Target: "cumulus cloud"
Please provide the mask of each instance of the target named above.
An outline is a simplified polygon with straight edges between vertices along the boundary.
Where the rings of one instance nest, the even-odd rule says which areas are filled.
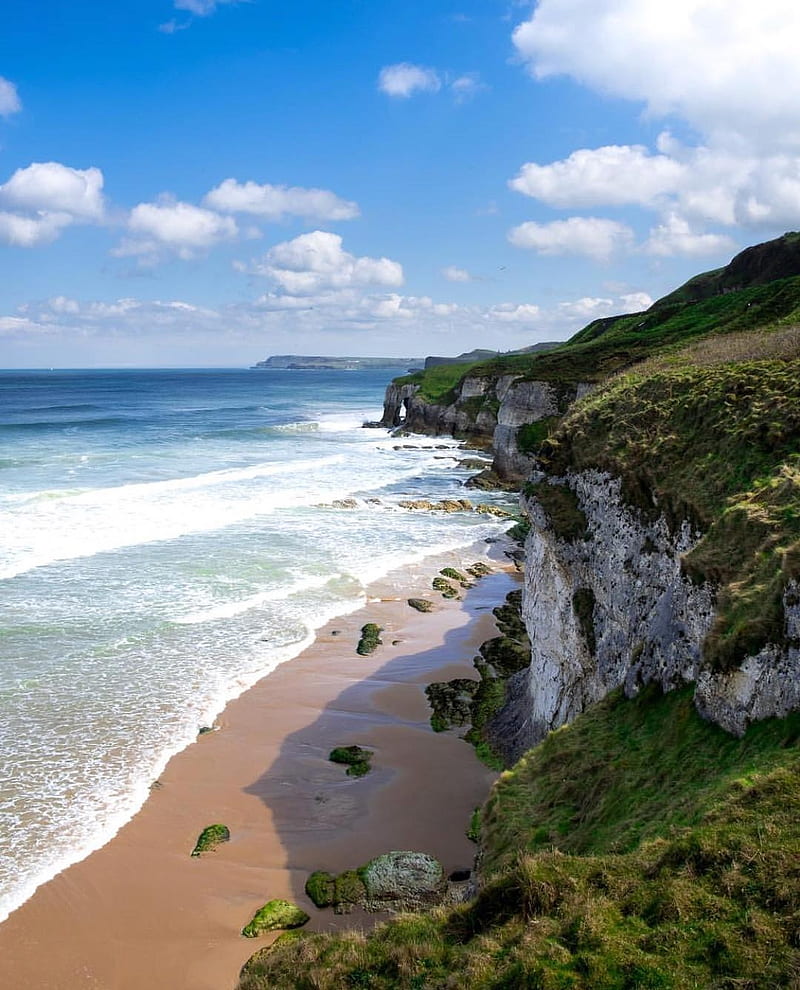
[[[516,27],[512,37],[518,53],[538,79],[564,73],[602,92],[644,103],[652,115],[677,114],[705,134],[734,133],[762,141],[768,137],[778,142],[800,142],[796,95],[800,88],[800,62],[797,58],[796,40],[800,33],[800,7],[792,0],[679,0],[666,6],[661,0],[540,0],[530,19]]]
[[[14,246],[32,247],[53,241],[68,227],[74,224],[97,223],[104,219],[103,174],[98,168],[74,169],[56,162],[45,162],[17,169],[8,181],[0,186],[0,239]]]
[[[38,213],[64,213],[77,220],[96,221],[102,219],[104,208],[102,192],[103,176],[99,168],[74,169],[56,162],[33,163],[25,168],[17,169],[9,180],[0,187],[0,203],[13,209]]]
[[[598,205],[653,204],[666,194],[675,192],[685,177],[686,166],[667,155],[653,155],[643,146],[608,146],[595,149],[581,149],[574,152],[566,159],[545,165],[526,163],[509,183],[511,189],[556,207],[593,207]]]
[[[7,117],[22,110],[22,104],[18,94],[16,85],[12,82],[0,76],[0,116]]]
[[[379,73],[378,82],[378,87],[380,91],[390,96],[400,98],[407,98],[417,93],[426,92],[436,92],[440,90],[442,85],[440,77],[436,70],[404,62],[383,67]]]
[[[695,232],[684,218],[671,214],[660,224],[652,230],[644,249],[648,253],[660,256],[686,255],[691,256],[713,255],[735,248],[735,242],[728,236],[719,234]]]
[[[255,271],[271,279],[288,295],[307,296],[328,290],[337,290],[357,286],[377,285],[395,287],[403,285],[403,268],[398,262],[385,258],[356,257],[343,249],[341,235],[317,230],[279,244],[270,249],[263,261],[256,266]]]
[[[664,131],[657,140],[658,153],[651,153],[641,146],[613,146],[575,151],[566,159],[547,164],[526,163],[509,185],[515,190],[556,208],[637,205],[661,214],[661,222],[645,250],[657,254],[708,254],[731,248],[732,242],[728,235],[703,229],[710,224],[758,229],[792,228],[800,225],[800,156],[784,152],[762,155],[716,146],[687,147]]]
[[[501,303],[490,307],[485,315],[485,319],[490,321],[498,320],[504,323],[514,323],[531,324],[539,318],[542,312],[539,306],[532,304]]]
[[[208,193],[204,199],[205,205],[221,212],[252,214],[268,221],[277,222],[291,216],[296,216],[318,222],[353,219],[360,215],[359,206],[354,202],[344,200],[329,190],[314,188],[291,187],[283,185],[259,184],[252,181],[241,183],[229,177]]]
[[[125,239],[113,253],[120,257],[139,255],[149,261],[156,261],[164,253],[174,253],[185,261],[223,241],[235,238],[239,232],[236,223],[231,217],[223,216],[213,211],[187,203],[173,200],[166,196],[156,203],[139,203],[129,214],[127,225],[132,237]]]
[[[558,220],[547,223],[527,222],[509,230],[508,239],[516,247],[534,250],[543,255],[584,255],[600,261],[607,261],[617,252],[630,246],[634,238],[631,228],[619,222],[595,217],[571,217],[565,220]]]
[[[453,282],[468,282],[473,280],[474,276],[467,270],[456,266],[450,265],[441,269],[441,273],[446,280]]]

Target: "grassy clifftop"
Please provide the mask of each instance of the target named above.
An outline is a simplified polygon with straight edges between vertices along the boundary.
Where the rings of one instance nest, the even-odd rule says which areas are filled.
[[[601,381],[614,372],[713,333],[725,334],[758,329],[762,330],[800,323],[800,234],[790,233],[773,241],[744,250],[724,268],[698,275],[644,312],[593,321],[564,344],[542,353],[500,355],[492,360],[430,369],[398,380],[419,384],[421,396],[432,403],[448,402],[460,380],[468,374],[489,377],[515,373],[532,380],[573,382],[578,381]]]
[[[330,990],[349,987],[410,988],[587,988],[766,988],[796,986],[800,971],[800,716],[760,723],[738,741],[699,719],[686,691],[666,695],[649,690],[632,702],[613,696],[551,736],[499,780],[483,819],[484,883],[476,900],[458,907],[398,918],[370,934],[302,935],[280,943],[246,968],[239,990],[261,990],[276,986]]]

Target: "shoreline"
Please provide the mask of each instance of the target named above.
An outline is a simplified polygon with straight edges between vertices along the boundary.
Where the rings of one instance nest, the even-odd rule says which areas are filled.
[[[318,629],[313,643],[230,702],[216,720],[217,731],[204,734],[171,759],[141,810],[106,845],[44,884],[0,926],[0,964],[6,985],[72,990],[89,987],[117,990],[148,988],[211,990],[234,986],[242,962],[271,939],[243,939],[238,932],[260,905],[276,896],[295,901],[312,915],[309,929],[373,926],[380,917],[356,913],[343,917],[313,908],[302,888],[314,868],[341,872],[391,849],[418,849],[439,857],[447,871],[472,865],[474,847],[464,835],[472,809],[484,800],[495,774],[479,763],[472,748],[453,733],[433,734],[423,688],[429,681],[476,675],[471,660],[481,642],[496,634],[491,611],[517,583],[511,564],[492,559],[493,573],[477,582],[461,601],[446,602],[429,588],[442,557],[392,573],[368,589],[370,599],[363,608],[339,617]],[[365,778],[349,778],[326,758],[331,748],[355,743],[374,750],[373,769]],[[215,821],[229,825],[231,841],[196,860],[188,856],[201,829]],[[383,645],[368,658],[354,653],[360,626],[369,621],[384,626]],[[405,599],[426,596],[436,603],[432,613],[417,613]],[[471,559],[466,548],[458,554],[463,562]]]

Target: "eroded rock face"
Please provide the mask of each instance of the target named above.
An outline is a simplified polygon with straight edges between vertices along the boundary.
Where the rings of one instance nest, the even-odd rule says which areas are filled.
[[[388,907],[394,910],[408,910],[436,903],[441,900],[446,886],[442,865],[433,857],[424,853],[408,851],[394,851],[375,858],[359,871],[366,890],[366,905],[368,910],[382,910]]]
[[[591,385],[580,383],[559,389],[549,382],[523,380],[520,375],[489,376],[475,375],[464,378],[452,403],[442,405],[428,402],[419,396],[419,386],[413,383],[400,385],[391,382],[386,391],[383,417],[379,425],[392,429],[402,428],[410,432],[436,436],[447,435],[469,439],[478,445],[491,446],[494,457],[491,466],[493,473],[502,481],[520,481],[530,473],[534,461],[518,447],[519,427],[562,414],[570,403],[590,391]]]
[[[800,708],[800,590],[796,581],[790,581],[783,596],[787,649],[771,645],[745,660],[740,668],[729,672],[712,674],[708,671],[701,671],[698,680],[695,699],[698,710],[705,717],[736,735],[741,735],[750,722],[770,717],[783,717]]]
[[[531,641],[531,667],[510,680],[507,704],[493,731],[502,738],[504,751],[518,756],[551,730],[567,723],[618,686],[632,697],[644,685],[655,682],[665,691],[693,681],[696,685],[696,705],[703,716],[740,736],[751,720],[784,715],[800,706],[800,595],[794,581],[784,595],[787,647],[769,646],[734,671],[723,673],[704,668],[701,648],[714,616],[715,588],[693,584],[681,571],[681,558],[701,537],[687,522],[672,533],[663,517],[649,523],[622,501],[619,480],[598,471],[584,471],[561,478],[535,479],[569,486],[587,520],[586,535],[571,540],[558,535],[536,498],[525,500],[531,523],[521,612]]]
[[[552,385],[546,382],[532,381],[518,381],[515,376],[506,376],[498,382],[497,390],[500,403],[492,444],[494,452],[493,470],[501,477],[507,479],[520,479],[527,476],[533,468],[533,460],[520,450],[517,441],[517,434],[520,427],[559,414],[558,396]]]

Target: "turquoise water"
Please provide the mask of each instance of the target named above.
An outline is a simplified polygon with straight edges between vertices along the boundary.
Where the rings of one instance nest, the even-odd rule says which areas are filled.
[[[400,565],[465,548],[506,528],[478,514],[445,515],[402,510],[401,499],[460,497],[468,473],[455,467],[456,451],[439,449],[442,441],[414,440],[417,450],[401,449],[385,430],[361,429],[362,421],[380,418],[386,372],[264,371],[0,372],[0,920],[32,894],[36,886],[104,842],[139,808],[169,757],[193,740],[229,700],[312,641],[315,628],[364,604],[366,585]],[[355,497],[357,508],[334,508],[332,500]]]

